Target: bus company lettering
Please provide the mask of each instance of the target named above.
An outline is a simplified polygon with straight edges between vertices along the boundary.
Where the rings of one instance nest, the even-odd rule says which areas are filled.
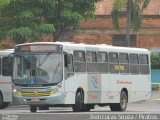
[[[116,84],[132,84],[132,82],[131,81],[127,81],[126,79],[126,81],[122,80],[118,80],[117,79]]]

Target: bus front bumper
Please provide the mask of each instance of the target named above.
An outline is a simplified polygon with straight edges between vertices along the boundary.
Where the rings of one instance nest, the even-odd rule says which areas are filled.
[[[18,105],[49,105],[64,104],[65,102],[64,97],[64,93],[62,92],[58,92],[54,94],[49,96],[42,96],[30,97],[22,96],[16,93],[13,94],[13,104]]]

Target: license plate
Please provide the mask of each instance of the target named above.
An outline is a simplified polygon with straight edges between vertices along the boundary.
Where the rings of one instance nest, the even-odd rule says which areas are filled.
[[[32,98],[31,101],[34,102],[39,102],[41,100],[38,98]]]

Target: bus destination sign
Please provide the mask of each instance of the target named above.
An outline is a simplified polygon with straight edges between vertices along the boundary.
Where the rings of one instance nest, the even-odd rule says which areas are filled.
[[[18,46],[16,48],[16,52],[61,52],[62,47],[60,45],[50,44],[42,44],[44,45],[40,44],[32,44],[28,45],[24,45]]]

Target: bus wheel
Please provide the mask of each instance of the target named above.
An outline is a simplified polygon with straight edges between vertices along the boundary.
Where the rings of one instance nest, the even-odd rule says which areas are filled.
[[[110,107],[111,111],[125,111],[127,106],[127,100],[128,98],[126,92],[122,91],[120,95],[120,103],[114,103],[110,104]]]
[[[37,106],[30,106],[30,112],[37,112]]]
[[[4,109],[8,107],[10,103],[11,102],[4,102],[0,107],[0,109]]]
[[[84,105],[83,107],[83,111],[86,112],[90,111],[91,109],[90,105]]]
[[[75,103],[72,107],[73,111],[75,112],[79,112],[83,111],[84,102],[83,98],[83,94],[80,92],[79,91],[76,95],[75,99]]]
[[[3,104],[3,97],[1,93],[0,94],[0,108]]]

